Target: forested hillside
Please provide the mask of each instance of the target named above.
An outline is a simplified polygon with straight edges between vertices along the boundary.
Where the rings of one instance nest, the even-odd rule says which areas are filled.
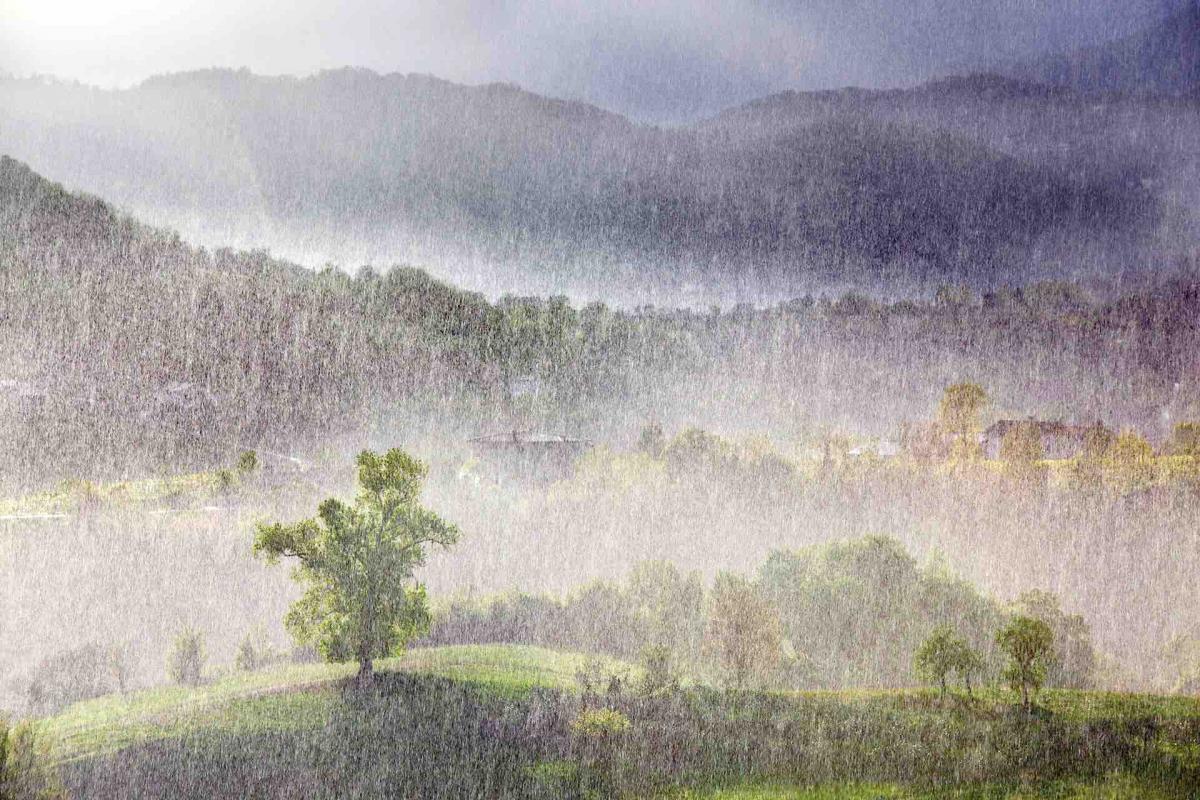
[[[502,383],[493,349],[503,345],[489,336],[498,312],[478,297],[457,291],[408,269],[363,284],[336,270],[315,273],[259,253],[208,252],[182,244],[177,236],[148,228],[120,215],[97,199],[72,195],[9,158],[0,161],[0,279],[3,283],[4,400],[12,426],[4,450],[28,466],[68,460],[82,466],[137,445],[161,460],[208,461],[243,442],[353,427],[375,403],[486,396]]]
[[[1129,102],[1098,113],[1083,98],[974,79],[901,92],[839,92],[776,96],[726,113],[714,121],[677,129],[644,126],[584,104],[551,100],[504,85],[465,87],[426,77],[340,70],[296,80],[220,70],[169,75],[117,92],[43,80],[0,80],[0,149],[70,186],[99,194],[153,223],[167,225],[199,243],[269,248],[302,264],[416,262],[459,285],[488,293],[567,293],[633,305],[657,297],[670,304],[773,299],[836,286],[911,293],[953,280],[988,288],[1045,277],[1134,275],[1159,270],[1195,246],[1181,231],[1194,223],[1196,158],[1188,144],[1198,129],[1196,107]]]
[[[99,200],[70,194],[9,158],[0,163],[0,257],[4,258],[3,393],[9,462],[25,466],[8,477],[34,481],[44,468],[62,478],[69,462],[119,471],[130,463],[225,463],[242,447],[320,440],[340,432],[434,432],[459,438],[511,427],[539,427],[611,441],[630,441],[649,419],[739,433],[771,432],[804,442],[835,432],[895,437],[901,422],[927,418],[943,387],[960,379],[985,379],[999,415],[1048,417],[1136,426],[1154,439],[1168,434],[1174,421],[1196,417],[1199,298],[1194,271],[1145,291],[1102,301],[1065,285],[1045,284],[983,294],[946,287],[933,301],[882,303],[854,294],[835,300],[807,297],[760,310],[619,312],[597,303],[577,309],[562,299],[503,298],[494,304],[408,269],[312,272],[257,252],[205,251],[122,217]],[[533,382],[534,394],[519,397],[518,386]]]

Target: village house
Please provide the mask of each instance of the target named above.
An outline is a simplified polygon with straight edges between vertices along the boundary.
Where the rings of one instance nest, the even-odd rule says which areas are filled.
[[[509,480],[540,482],[550,482],[569,477],[573,474],[575,461],[595,446],[590,441],[563,436],[516,431],[481,436],[470,441],[473,453],[489,476],[500,483]]]
[[[1014,430],[1024,427],[1032,428],[1040,437],[1044,458],[1053,460],[1073,458],[1083,454],[1092,435],[1111,436],[1110,432],[1100,422],[1090,425],[1078,425],[1055,421],[1038,420],[1032,417],[1024,420],[1005,419],[997,421],[984,432],[981,443],[984,457],[990,459],[996,459],[1000,457],[1004,439]]]

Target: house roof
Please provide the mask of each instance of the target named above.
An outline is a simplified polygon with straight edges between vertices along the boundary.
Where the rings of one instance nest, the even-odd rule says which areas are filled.
[[[1047,421],[1031,418],[1022,420],[1005,419],[997,421],[984,432],[986,437],[1002,438],[1012,430],[1021,427],[1034,427],[1042,436],[1051,436],[1074,437],[1081,436],[1102,426],[1099,422],[1089,425],[1082,425],[1070,424],[1060,421]]]
[[[581,439],[574,439],[560,434],[548,434],[529,431],[512,431],[489,434],[471,439],[470,443],[479,444],[506,445],[537,444],[551,444],[592,446],[592,441]]]

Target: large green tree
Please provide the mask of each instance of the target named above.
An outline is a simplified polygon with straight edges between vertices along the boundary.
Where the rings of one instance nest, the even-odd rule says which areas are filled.
[[[282,557],[297,558],[296,578],[308,588],[287,615],[286,624],[297,640],[315,645],[325,658],[332,661],[357,660],[360,687],[372,683],[374,659],[392,654],[428,627],[429,615],[424,589],[414,578],[414,571],[424,563],[426,545],[449,546],[458,540],[459,530],[419,504],[419,497],[428,467],[397,448],[381,456],[366,450],[357,457],[359,492],[352,505],[332,498],[321,503],[316,517],[292,524],[260,524],[253,550],[272,564]]]

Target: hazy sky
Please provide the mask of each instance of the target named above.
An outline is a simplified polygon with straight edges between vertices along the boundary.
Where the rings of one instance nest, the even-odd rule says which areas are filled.
[[[385,72],[426,72],[461,82],[511,81],[538,92],[584,99],[642,118],[675,120],[786,88],[903,85],[939,73],[1117,36],[1148,24],[1176,0],[712,0],[647,2],[634,0],[177,0],[0,0],[0,70],[21,75],[44,73],[104,85],[129,85],[153,74],[214,66],[247,67],[257,72],[304,74],[327,67],[362,66]]]

